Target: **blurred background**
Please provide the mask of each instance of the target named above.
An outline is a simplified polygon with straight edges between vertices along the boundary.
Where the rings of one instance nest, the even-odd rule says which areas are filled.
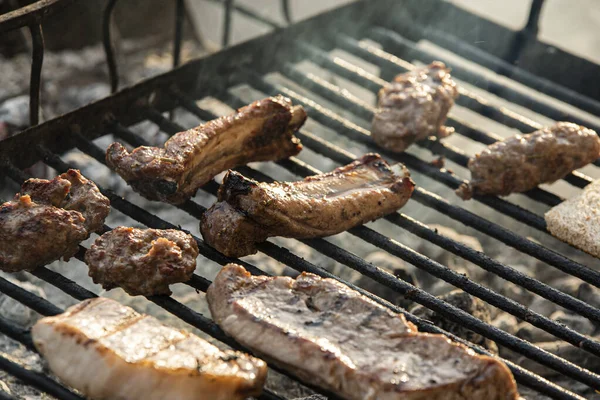
[[[103,1],[76,1],[43,24],[46,50],[42,75],[42,121],[51,118],[108,95],[110,91],[105,56],[102,49],[102,14],[107,3]],[[115,48],[122,87],[170,69],[172,64],[171,54],[175,1],[155,0],[121,0],[116,5],[112,22],[112,43]],[[540,39],[600,64],[600,36],[597,29],[600,24],[600,7],[597,0],[548,0],[544,7],[540,26]],[[28,31],[24,29],[3,34],[0,38],[0,98],[0,137],[11,134],[28,123],[27,95],[29,81],[31,44]],[[222,46],[224,9],[221,0],[185,0],[186,13],[182,61],[218,50]],[[460,6],[516,30],[524,25],[531,2],[522,0],[453,0]],[[270,31],[271,27],[238,13],[233,13],[230,43],[236,44]],[[297,21],[347,3],[352,0],[290,0],[292,21]],[[286,24],[279,0],[237,0],[236,4],[243,6],[282,25]],[[0,0],[0,14],[27,3],[19,0]]]

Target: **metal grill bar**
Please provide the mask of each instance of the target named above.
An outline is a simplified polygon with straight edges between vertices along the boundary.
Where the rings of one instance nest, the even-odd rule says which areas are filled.
[[[412,21],[405,20],[406,26],[420,37],[427,39],[464,58],[468,59],[497,73],[508,77],[527,86],[586,111],[594,115],[600,115],[600,103],[569,88],[559,85],[548,79],[542,78],[523,69],[519,68],[468,43],[447,32],[443,32],[433,28],[426,28],[416,25]],[[557,110],[545,103],[533,99],[526,95],[493,81],[488,82],[486,79],[478,82],[473,76],[471,84],[476,85],[480,82],[483,88],[513,103],[522,105],[550,118],[555,119],[551,114],[557,111],[560,113],[553,115],[562,115],[571,120],[575,121],[570,115],[566,115],[562,110]],[[460,78],[468,82],[469,75]]]
[[[358,42],[356,39],[346,35],[340,35],[337,42],[342,48],[380,67],[383,71],[387,71],[391,78],[397,74],[405,72],[415,66],[401,59],[396,56],[371,45]],[[479,131],[473,128],[463,129],[461,125],[468,126],[461,121],[457,122],[455,118],[448,118],[452,125],[454,125],[461,134],[471,138],[482,143],[487,144],[489,134]],[[529,133],[542,127],[540,124],[534,122],[523,116],[511,111],[505,111],[514,118],[524,121],[531,125],[530,129],[523,129],[522,132]],[[497,121],[510,127],[506,118]],[[458,104],[462,101],[463,95],[457,100]],[[600,165],[600,161],[596,160],[594,165]],[[483,116],[490,117],[492,116],[480,112]],[[492,109],[496,109],[502,112],[501,109],[490,106]],[[472,110],[479,112],[476,106]],[[579,182],[579,184],[585,186],[586,183]],[[564,118],[555,118],[558,120],[564,120]],[[461,93],[465,92],[464,88]]]
[[[43,374],[26,369],[4,357],[0,355],[0,369],[1,369],[18,378],[26,383],[31,385],[43,391],[61,399],[68,400],[86,400],[82,397],[77,395]]]
[[[554,120],[568,120],[591,128],[600,131],[600,126],[586,119],[580,118],[566,111],[534,99],[530,96],[521,93],[493,80],[487,78],[481,74],[458,65],[452,65],[454,75],[460,79],[495,94],[512,102],[523,106]],[[375,28],[367,34],[373,39],[384,44],[388,48],[393,49],[394,53],[401,54],[408,58],[414,58],[424,62],[430,62],[434,60],[447,61],[442,55],[435,55],[429,51],[421,48],[415,43],[390,30],[381,28]],[[539,83],[531,86],[529,81],[527,85],[543,92],[553,91],[558,86],[553,83],[540,87]],[[517,68],[512,67],[513,74],[507,76],[518,81],[520,73],[517,73]],[[488,63],[479,63],[485,66],[492,66],[491,70],[496,70],[501,61],[497,59],[493,66]],[[582,103],[572,98],[566,102],[572,103]],[[581,108],[591,112],[592,108],[586,106]],[[469,58],[476,61],[481,57]],[[554,97],[560,98],[564,95]]]
[[[422,269],[496,306],[547,331],[551,329],[553,334],[562,336],[563,332],[559,333],[548,325],[556,324],[549,320],[543,322],[539,319],[534,321],[538,317],[544,318],[521,306],[522,312],[517,311],[519,304],[471,281],[467,278],[378,233],[366,227],[357,227],[348,231],[372,244],[385,250],[391,254],[401,258]],[[365,269],[366,263],[360,266],[354,265],[349,266],[404,295],[409,298],[431,309],[446,315],[450,318],[459,321],[469,328],[491,339],[493,335],[504,340],[509,339],[514,341],[510,346],[520,347],[518,351],[526,355],[531,353],[523,348],[530,344],[495,328],[466,313],[456,313],[457,309],[442,301],[443,305],[449,310],[439,309],[440,300],[413,286],[396,278],[391,274],[373,267]],[[148,109],[148,117],[170,135],[186,130],[185,128],[167,119],[156,110]],[[585,336],[575,333],[579,336],[577,340],[572,341],[565,339],[576,346],[581,346],[581,339],[586,339]],[[346,251],[334,246],[337,253],[347,253]],[[599,344],[591,344],[596,347],[593,351],[596,355],[599,348]],[[272,179],[262,174],[260,178]],[[271,243],[266,242],[262,247],[265,247]],[[252,172],[257,175],[257,170]],[[244,168],[246,172],[250,168]],[[557,325],[556,328],[564,328]],[[262,249],[267,254],[272,255]],[[497,340],[494,336],[493,340]]]
[[[333,57],[328,53],[318,48],[299,41],[296,45],[298,49],[308,55],[311,60],[321,66],[371,91],[375,94],[388,82],[339,57]],[[490,106],[486,100],[459,88],[461,95],[456,102],[483,115],[511,127],[515,127],[525,133],[542,128],[540,124],[535,123],[520,115],[506,109]],[[383,69],[388,68],[394,69],[394,74],[404,72],[409,64],[393,55],[369,46],[363,46],[350,37],[347,42],[352,45],[352,50],[361,54],[363,58]],[[502,139],[500,136],[474,128],[464,121],[448,118],[449,125],[454,126],[459,134],[486,145],[490,145]],[[564,180],[576,187],[583,188],[594,180],[577,171],[565,176]],[[517,128],[517,123],[529,128]]]
[[[518,235],[504,228],[466,210],[452,205],[444,199],[421,188],[416,188],[412,198],[423,204],[433,208],[452,218],[457,220],[503,242],[504,243],[570,274],[578,277],[595,286],[600,287],[600,273],[555,252],[545,247]],[[307,99],[280,85],[273,85],[257,75],[245,71],[244,73],[250,75],[249,79],[256,88],[271,95],[284,93],[305,107],[313,119],[332,129],[368,146],[373,146],[367,131],[361,128],[311,100]],[[401,162],[447,185],[449,180],[438,180],[439,175],[434,175],[430,172],[436,172],[446,176],[436,168],[406,153],[398,154],[392,153],[379,149],[381,153],[397,162]],[[476,199],[487,205],[496,205],[492,200],[503,202],[503,200],[490,196],[476,196]],[[518,216],[510,215],[518,221],[528,221],[527,212]]]
[[[367,107],[354,97],[342,89],[319,78],[313,75],[307,75],[289,64],[285,64],[282,69],[283,74],[293,80],[297,81],[304,86],[319,95],[342,106],[361,118],[367,121],[371,121],[376,110],[372,107]],[[444,143],[438,140],[427,139],[416,144],[420,146],[428,149],[435,154],[442,155],[455,162],[459,165],[467,168],[469,157],[460,150],[453,146]],[[554,206],[560,204],[564,199],[542,189],[536,188],[524,193],[528,197],[541,202],[550,206]]]
[[[311,112],[311,118],[323,125],[345,135],[354,140],[373,148],[375,145],[371,139],[369,131],[341,117],[310,99],[300,95],[284,86],[270,83],[260,76],[249,71],[243,71],[252,82],[253,86],[262,91],[271,95],[282,93],[292,98]],[[377,147],[376,151],[397,162],[401,162],[412,168],[429,176],[455,190],[465,181],[458,179],[451,173],[433,166],[407,153],[396,153]],[[524,222],[546,233],[546,227],[544,219],[521,207],[508,202],[495,196],[474,195],[474,199],[512,217],[517,221]],[[420,142],[430,144],[433,148],[434,142]]]
[[[582,301],[555,289],[491,258],[464,245],[439,234],[425,225],[401,213],[393,213],[385,217],[388,221],[432,242],[439,246],[476,264],[486,270],[494,273],[537,294],[558,304],[596,321],[600,321],[600,311]],[[179,91],[171,91],[172,96],[189,112],[205,120],[217,118],[217,116],[196,106],[194,101]],[[293,157],[288,160],[279,161],[278,164],[295,174],[303,177],[319,173],[319,171],[307,165]],[[327,143],[314,135],[305,131],[299,131],[298,135],[306,147],[318,152],[320,146],[314,146],[315,142],[321,141]],[[354,160],[353,154],[337,149],[341,164],[348,164]],[[239,107],[243,103],[240,99],[233,96],[224,96],[223,100],[234,107]],[[244,172],[248,171],[254,175],[259,174],[259,179],[265,181],[271,180],[271,178],[249,168],[243,168]],[[323,240],[314,240],[312,244],[319,243]]]
[[[157,111],[149,108],[146,112],[149,117],[154,120],[155,123],[166,130],[166,132],[172,134],[184,130],[184,128],[170,121],[164,117]],[[371,267],[371,271],[375,271],[371,277],[389,286],[390,282],[392,282],[397,279],[389,274],[385,274],[378,270],[367,264]],[[269,253],[269,246],[278,247],[269,243],[266,243],[259,247],[263,252],[281,261],[276,255]],[[414,296],[415,291],[419,292],[421,290],[407,284],[409,288],[408,293],[412,295],[412,299],[420,303],[418,296]],[[355,259],[361,259],[349,253],[330,244],[330,246],[336,247],[336,253],[339,254],[346,255],[345,261],[348,262],[348,255],[352,256]],[[196,114],[203,114],[210,117],[215,117],[203,109],[202,111],[196,111]],[[321,269],[315,266],[310,266],[311,269],[300,269],[300,271],[314,272],[315,268]],[[433,298],[435,301],[439,302],[439,300],[423,291],[425,297]],[[296,265],[289,264],[287,260],[283,262],[295,269],[299,270]],[[199,218],[203,210],[199,209],[200,212],[192,216]],[[402,293],[396,286],[390,286],[390,287]],[[369,273],[362,268],[360,271],[369,275]],[[474,318],[476,322],[482,323],[478,319]],[[350,264],[349,266],[353,268],[358,268]],[[98,148],[96,152],[101,152],[101,149]],[[363,266],[367,263],[362,260]],[[429,308],[432,306],[423,303]],[[213,194],[217,193],[215,187]],[[104,158],[100,158],[101,163]],[[328,272],[327,275],[333,277]]]
[[[309,271],[318,273],[318,274],[323,276],[324,275],[320,268],[319,268],[315,266],[311,266],[310,264],[306,263],[304,263],[303,267],[309,267]],[[57,162],[59,161],[53,154],[51,158],[49,154],[45,154],[47,161],[52,160]],[[63,169],[67,167],[69,167],[62,163],[59,165],[54,165],[54,167],[59,169]],[[102,161],[103,157],[103,153],[100,149],[100,153],[99,157]],[[325,273],[325,276],[330,275],[329,277],[331,277],[336,278],[327,273]],[[543,386],[545,385],[540,385],[539,382],[534,384],[539,386]],[[371,297],[377,299],[377,297],[369,294],[370,296]],[[518,373],[517,376],[521,376],[521,373]],[[397,309],[396,311],[402,311],[398,309]],[[114,198],[110,199],[114,201]],[[59,167],[64,167],[62,168],[57,168]],[[132,216],[129,214],[128,214],[128,215]],[[380,302],[382,301],[380,300],[379,300]],[[436,328],[434,327],[433,327],[434,329]],[[287,251],[286,249],[285,251]],[[298,269],[297,267],[296,269]],[[365,294],[367,294],[366,292]],[[419,325],[421,325],[420,323]],[[114,206],[114,203],[113,204]],[[414,320],[414,317],[413,318]],[[430,327],[431,329],[431,326]]]

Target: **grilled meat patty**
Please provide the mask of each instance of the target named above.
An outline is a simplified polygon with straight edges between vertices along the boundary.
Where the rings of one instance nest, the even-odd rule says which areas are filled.
[[[23,270],[31,270],[49,263],[62,257],[67,260],[77,252],[79,243],[89,237],[85,225],[85,220],[79,212],[33,202],[29,195],[24,195],[17,199],[0,205],[0,270],[8,272],[15,272]]]
[[[79,243],[88,238],[92,232],[101,230],[105,219],[110,211],[110,201],[102,195],[94,183],[82,176],[78,170],[70,170],[52,180],[38,179],[30,179],[23,183],[21,190],[12,201],[2,204],[0,211],[0,270],[11,272],[23,270],[31,270],[63,257],[66,261],[77,252]]]
[[[199,188],[222,171],[251,162],[283,159],[299,153],[302,147],[299,140],[293,135],[306,121],[306,114],[302,106],[292,106],[290,99],[281,96],[260,100],[240,109],[234,114],[213,120],[190,130],[176,134],[165,143],[163,148],[141,146],[129,153],[125,147],[118,143],[114,143],[107,149],[106,158],[108,166],[119,174],[136,191],[151,200],[158,200],[176,204],[180,204],[194,195]]]
[[[239,257],[257,252],[256,244],[265,241],[268,237],[279,236],[298,238],[309,238],[333,235],[378,218],[402,207],[409,199],[415,186],[407,169],[403,167],[396,174],[378,154],[368,154],[353,162],[328,173],[308,177],[298,182],[259,183],[233,171],[228,172],[218,194],[218,202],[205,212],[201,220],[200,229],[206,242],[227,256]]]
[[[229,264],[222,269],[208,290],[207,297],[213,318],[226,333],[254,351],[305,380],[350,400],[516,400],[518,396],[515,382],[508,368],[496,359],[477,355],[465,347],[454,343],[444,336],[421,333],[401,315],[396,314],[336,281],[305,273],[294,279],[287,277],[251,276],[241,265]]]
[[[28,194],[34,202],[50,205],[68,210],[72,210],[80,212],[85,219],[85,226],[89,233],[101,231],[105,220],[110,211],[110,202],[108,198],[103,195],[95,184],[91,181],[82,176],[78,170],[71,169],[50,181],[43,179],[29,179],[22,186],[19,196]]]
[[[51,371],[65,383],[80,391],[87,397],[97,400],[125,399],[130,400],[199,400],[241,400],[261,394],[267,371],[266,365],[263,361],[239,352],[222,351],[195,335],[166,326],[151,316],[139,314],[132,309],[107,298],[95,298],[75,305],[62,314],[41,319],[32,329],[32,336],[35,346],[48,362]]]
[[[465,200],[470,199],[474,194],[507,196],[512,193],[530,190],[543,183],[551,183],[566,176],[571,172],[596,160],[600,155],[600,139],[595,131],[569,122],[559,122],[552,126],[524,135],[517,135],[490,145],[486,149],[469,160],[468,167],[471,172],[471,181],[467,184],[463,184],[456,192],[458,196]]]
[[[431,64],[399,75],[391,82],[385,85],[380,91],[378,97],[378,109],[373,118],[371,131],[373,140],[382,147],[397,152],[402,152],[413,143],[431,136],[444,137],[454,132],[453,128],[444,126],[448,113],[459,93],[456,84],[451,77],[448,69],[442,62],[434,62]]]
[[[85,260],[89,267],[89,274],[95,283],[101,284],[103,288],[108,290],[119,286],[131,295],[142,295],[146,296],[162,294],[172,294],[168,285],[189,280],[195,270],[198,253],[197,243],[192,236],[179,230],[139,229],[127,227],[118,227],[99,237],[86,253]]]

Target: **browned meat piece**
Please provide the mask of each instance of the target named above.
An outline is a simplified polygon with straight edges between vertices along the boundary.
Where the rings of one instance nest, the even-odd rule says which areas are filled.
[[[89,236],[85,226],[85,220],[81,213],[52,206],[33,202],[29,195],[24,195],[15,200],[0,205],[0,271],[13,272],[24,270],[31,270],[49,263],[62,257],[67,260],[77,252],[79,243]]]
[[[459,93],[456,84],[452,79],[448,69],[442,62],[433,62],[432,64],[399,75],[379,91],[378,109],[374,116],[372,123],[372,136],[374,141],[384,148],[397,152],[402,152],[413,143],[431,136],[446,137],[454,132],[453,128],[444,126],[448,113]]]
[[[187,131],[176,134],[166,142],[163,148],[141,146],[129,153],[120,143],[113,143],[107,150],[106,157],[108,165],[126,180],[133,189],[149,199],[164,201],[175,204],[181,203],[193,196],[199,188],[222,171],[251,162],[283,159],[299,153],[302,147],[299,140],[293,134],[303,125],[307,115],[301,106],[293,106],[290,100],[282,96],[260,100],[240,109],[232,115],[219,118]]]
[[[79,243],[89,237],[92,232],[100,230],[110,210],[109,200],[101,194],[95,184],[82,176],[78,170],[71,170],[51,180],[39,179],[29,179],[22,185],[21,189],[12,202],[3,203],[0,214],[0,270],[15,272],[21,270],[31,270],[63,257],[66,261],[77,252]]]
[[[241,266],[229,263],[218,275],[208,290],[207,297],[213,318],[225,332],[247,347],[303,379],[350,400],[376,399],[382,400],[515,400],[519,397],[515,382],[508,368],[495,358],[476,355],[464,346],[451,342],[446,336],[421,333],[401,315],[396,314],[336,281],[305,273],[294,279],[287,277],[252,276]]]
[[[469,160],[468,167],[471,172],[471,181],[467,184],[463,184],[456,192],[458,196],[466,200],[471,198],[473,194],[484,194],[505,196],[512,193],[530,190],[543,183],[551,183],[566,176],[571,172],[596,160],[600,155],[600,139],[595,131],[572,123],[560,122],[552,126],[524,135],[518,135],[495,143]]]
[[[179,230],[139,229],[127,227],[118,227],[99,237],[86,253],[85,260],[89,267],[89,274],[95,283],[101,284],[103,288],[108,290],[119,286],[131,295],[142,295],[146,296],[162,294],[172,294],[168,285],[180,282],[184,282],[190,279],[196,266],[196,259],[198,255],[198,247],[192,236]]]
[[[298,182],[258,183],[233,171],[229,171],[219,191],[218,202],[203,215],[200,228],[206,242],[224,254],[233,257],[239,257],[257,252],[256,244],[265,241],[268,237],[279,236],[298,238],[309,238],[333,235],[381,217],[402,207],[409,199],[415,187],[407,169],[402,166],[396,174],[378,154],[369,154],[356,161],[331,172],[310,177]]]
[[[21,191],[16,197],[27,194],[31,197],[33,201],[38,203],[80,212],[85,219],[85,226],[89,233],[101,231],[105,220],[110,211],[110,203],[107,197],[101,194],[97,186],[91,181],[82,176],[78,170],[71,169],[50,181],[43,179],[29,179],[22,185]]]
[[[87,398],[99,400],[241,400],[260,395],[267,373],[267,366],[263,361],[239,352],[227,350],[223,351],[193,334],[164,325],[153,317],[141,314],[112,300],[104,298],[94,298],[71,307],[63,314],[44,318],[37,322],[31,331],[34,344],[47,361],[51,371],[67,384],[81,391]]]

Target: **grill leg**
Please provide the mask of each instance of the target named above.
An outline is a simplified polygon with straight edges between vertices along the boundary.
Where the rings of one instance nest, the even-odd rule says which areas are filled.
[[[539,22],[543,5],[546,0],[533,0],[527,22],[524,28],[517,33],[511,46],[509,53],[505,59],[512,64],[516,64],[520,57],[522,51],[530,40],[536,37],[539,31]]]
[[[114,8],[118,0],[109,0],[104,11],[103,20],[103,43],[106,56],[111,87],[111,92],[113,93],[117,91],[119,82],[118,81],[118,74],[113,45],[111,39],[111,19]]]
[[[223,27],[222,46],[223,48],[228,46],[230,42],[231,32],[232,26],[231,26],[233,10],[234,0],[225,0],[224,7],[224,22]]]
[[[282,12],[285,19],[288,24],[291,24],[292,22],[291,12],[289,0],[281,0],[281,2]]]
[[[183,29],[183,22],[185,15],[185,9],[184,0],[176,0],[175,30],[174,38],[173,53],[173,68],[179,66],[180,62],[181,52],[181,48]]]
[[[41,25],[31,25],[29,28],[31,34],[32,44],[32,63],[30,81],[30,125],[35,127],[39,122],[41,79],[41,75],[44,53],[44,43]]]

